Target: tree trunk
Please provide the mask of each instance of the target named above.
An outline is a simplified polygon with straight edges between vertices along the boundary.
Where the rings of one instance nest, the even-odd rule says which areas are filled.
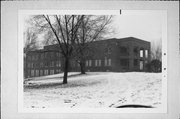
[[[80,63],[81,74],[85,74],[85,61],[83,59]]]
[[[69,58],[65,58],[65,62],[64,71],[63,84],[67,84],[67,78],[68,74],[69,62]]]

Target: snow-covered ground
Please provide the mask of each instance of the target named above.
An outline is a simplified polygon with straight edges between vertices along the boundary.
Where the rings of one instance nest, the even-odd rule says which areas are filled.
[[[154,107],[157,107],[161,105],[161,87],[162,82],[161,77],[161,73],[154,73],[132,72],[125,73],[103,72],[89,72],[84,75],[79,75],[79,73],[69,73],[68,84],[62,84],[62,74],[58,74],[54,75],[35,78],[31,80],[26,82],[24,86],[24,108],[55,108],[68,107],[77,108],[81,107],[88,108],[105,107],[114,108],[123,105],[129,104],[133,104],[150,105]]]

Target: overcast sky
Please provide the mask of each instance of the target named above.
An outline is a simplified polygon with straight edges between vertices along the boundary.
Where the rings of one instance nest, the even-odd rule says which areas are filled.
[[[123,13],[120,15],[115,15],[112,25],[115,30],[116,33],[111,36],[112,37],[118,38],[131,37],[135,37],[144,40],[152,42],[154,42],[157,44],[161,43],[162,35],[162,24],[163,18],[162,20],[162,15],[156,12],[155,10],[151,12],[146,13],[146,10],[136,11],[138,10],[126,10],[121,12]],[[26,16],[25,19],[30,18]],[[141,13],[145,11],[145,13]]]
[[[114,28],[115,26],[116,32],[115,37],[117,38],[130,37],[130,36],[139,38],[143,40],[150,41],[150,42],[153,41],[159,42],[161,40],[162,36],[162,17],[159,15],[118,15],[120,16],[115,16],[113,24]]]

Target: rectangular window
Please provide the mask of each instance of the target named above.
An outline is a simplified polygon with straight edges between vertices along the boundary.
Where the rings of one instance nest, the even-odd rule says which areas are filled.
[[[48,70],[44,70],[44,74],[47,75],[48,75],[49,71],[48,73]]]
[[[108,59],[108,66],[111,66],[111,59]]]
[[[140,57],[143,57],[143,50],[140,50]]]
[[[128,48],[124,46],[121,46],[120,49],[120,53],[123,55],[129,55]]]
[[[134,51],[134,55],[137,56],[138,54],[138,47],[135,47],[133,51]]]
[[[98,66],[98,60],[95,60],[95,66]]]
[[[99,64],[97,65],[101,66],[101,60],[99,60]]]
[[[88,60],[86,60],[86,66],[88,66]]]
[[[54,74],[54,70],[50,70],[50,75],[53,75]]]
[[[138,64],[138,59],[134,59],[134,66],[137,66]]]
[[[40,76],[43,76],[43,70],[40,70]]]
[[[107,66],[107,58],[105,56],[105,64],[103,65]]]
[[[31,70],[31,76],[34,76],[34,70]]]
[[[39,70],[36,70],[36,76],[39,76]]]
[[[92,60],[89,60],[89,66],[92,66]]]
[[[140,70],[143,70],[143,61],[140,61]]]
[[[148,50],[145,50],[145,58],[148,58]]]
[[[32,62],[31,64],[31,68],[33,68],[34,64]]]
[[[41,59],[44,59],[44,54],[42,52],[41,57]]]

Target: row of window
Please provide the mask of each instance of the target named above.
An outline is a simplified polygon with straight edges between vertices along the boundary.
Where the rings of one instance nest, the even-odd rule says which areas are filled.
[[[60,67],[61,67],[61,62],[59,60],[57,61],[44,62],[36,63],[32,63],[32,62],[27,64],[27,67],[30,68],[41,67],[39,68],[45,67],[49,67],[47,66],[51,67],[55,67],[53,66]]]
[[[37,76],[35,77],[39,76],[50,75],[56,74],[61,72],[61,70],[59,69],[55,69],[57,70],[52,69],[50,70],[47,69],[43,70],[28,70],[28,76],[33,77]]]
[[[140,50],[140,57],[143,58],[145,54],[145,58],[148,58],[148,50]]]
[[[47,58],[49,57],[52,58],[56,55],[56,57],[60,57],[62,55],[58,52],[54,53],[56,52],[44,52],[46,53],[37,54],[30,56],[28,56],[28,60],[36,61],[37,60]]]
[[[111,59],[109,59],[105,58],[104,62],[104,66],[111,66]],[[102,60],[94,60],[95,62],[95,66],[97,67],[100,66],[98,67],[102,66]],[[92,65],[93,60],[86,60],[86,65],[87,67],[91,67]]]

